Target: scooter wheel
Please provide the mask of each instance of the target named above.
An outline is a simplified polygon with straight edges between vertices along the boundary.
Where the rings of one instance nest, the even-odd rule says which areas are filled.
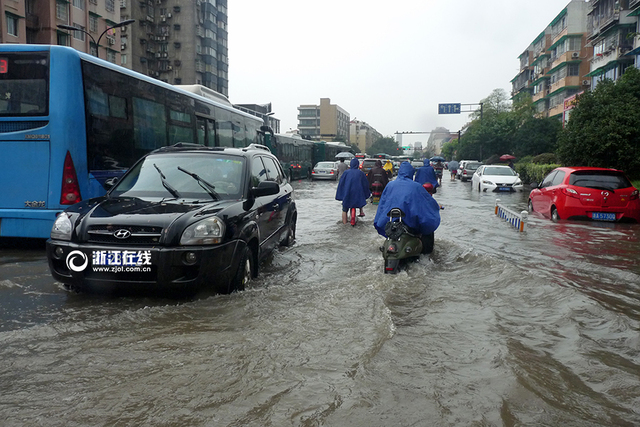
[[[387,259],[386,261],[385,259],[384,270],[385,274],[395,274],[398,272],[399,268],[400,261],[396,259]]]

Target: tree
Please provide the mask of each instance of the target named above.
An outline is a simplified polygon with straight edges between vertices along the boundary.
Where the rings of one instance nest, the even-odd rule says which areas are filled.
[[[381,153],[385,153],[391,155],[397,155],[402,153],[402,148],[399,147],[397,143],[393,137],[383,137],[376,140],[370,147],[366,149],[366,153],[370,155]]]
[[[562,163],[566,165],[607,167],[621,169],[631,176],[640,176],[640,114],[640,70],[629,66],[623,76],[616,82],[604,80],[599,83],[594,90],[580,95],[565,128],[560,135],[557,153]]]

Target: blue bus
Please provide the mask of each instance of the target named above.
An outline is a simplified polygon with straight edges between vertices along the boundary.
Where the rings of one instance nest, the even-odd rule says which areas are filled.
[[[156,148],[181,142],[195,143],[208,146],[226,146],[243,147],[253,143],[263,144],[268,131],[260,119],[237,109],[220,99],[204,97],[64,46],[0,44],[0,184],[0,237],[48,238],[56,215],[70,205],[85,199],[103,195],[113,180],[119,177],[141,156]]]

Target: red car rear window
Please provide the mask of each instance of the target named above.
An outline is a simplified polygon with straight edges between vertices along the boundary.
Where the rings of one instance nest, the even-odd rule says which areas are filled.
[[[571,174],[569,180],[569,184],[581,187],[614,190],[632,187],[631,183],[624,174],[616,171],[576,171]]]

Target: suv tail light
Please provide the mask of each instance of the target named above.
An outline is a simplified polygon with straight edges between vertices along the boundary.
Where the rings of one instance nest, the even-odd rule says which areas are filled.
[[[65,159],[63,170],[62,188],[61,195],[60,204],[65,205],[71,205],[81,201],[80,189],[78,183],[75,168],[69,152],[67,152]]]
[[[577,198],[579,198],[579,195],[577,191],[572,188],[567,187],[563,187],[565,188],[562,188],[562,192],[567,196]]]

